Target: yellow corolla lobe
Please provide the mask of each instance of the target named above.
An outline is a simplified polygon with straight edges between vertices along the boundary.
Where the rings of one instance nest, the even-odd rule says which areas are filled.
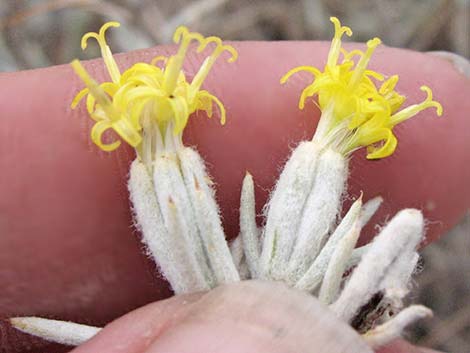
[[[237,60],[237,52],[232,46],[223,44],[218,37],[204,37],[198,33],[189,32],[186,27],[179,27],[175,32],[173,40],[179,45],[176,54],[169,57],[159,56],[153,59],[151,63],[137,63],[122,73],[112,55],[105,38],[106,30],[111,27],[119,27],[119,22],[109,22],[102,26],[98,33],[91,32],[84,35],[81,44],[84,50],[90,38],[96,39],[100,47],[102,56],[109,74],[111,81],[98,84],[90,76],[78,60],[72,61],[72,67],[87,87],[79,92],[73,100],[71,105],[74,109],[86,95],[86,106],[89,114],[97,122],[91,131],[92,140],[105,151],[110,151],[119,147],[120,141],[104,144],[102,136],[106,130],[112,129],[124,140],[136,149],[142,142],[143,121],[155,123],[163,134],[165,129],[172,127],[174,134],[181,134],[187,123],[189,116],[197,110],[203,110],[211,118],[214,104],[219,108],[221,124],[225,123],[226,115],[224,106],[219,99],[206,90],[201,90],[201,86],[218,57],[226,51],[231,55],[228,62]],[[197,42],[197,51],[202,52],[210,43],[216,43],[213,51],[204,61],[191,82],[188,81],[182,69],[188,50],[192,42]]]
[[[321,143],[331,146],[346,155],[361,147],[367,147],[368,152],[367,159],[385,158],[395,151],[398,142],[392,130],[394,126],[410,118],[425,109],[432,107],[436,108],[438,116],[442,114],[442,106],[432,99],[432,93],[429,87],[425,86],[421,87],[427,94],[427,98],[422,103],[413,105],[402,110],[398,111],[406,98],[395,91],[395,87],[398,81],[398,75],[394,75],[387,79],[381,73],[368,69],[368,65],[375,50],[381,43],[380,39],[374,38],[366,42],[366,51],[354,50],[349,52],[342,47],[341,39],[344,34],[351,36],[353,31],[348,27],[342,26],[337,18],[331,17],[335,30],[327,61],[323,71],[314,67],[302,66],[292,69],[281,78],[282,85],[294,74],[303,71],[308,72],[314,76],[314,81],[302,91],[299,102],[299,108],[303,109],[308,98],[318,95],[318,104],[323,113],[314,138]],[[377,89],[377,81],[382,83]]]

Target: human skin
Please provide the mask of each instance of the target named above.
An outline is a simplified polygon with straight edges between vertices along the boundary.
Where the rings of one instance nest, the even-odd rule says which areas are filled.
[[[102,325],[140,306],[170,296],[170,289],[142,250],[138,233],[133,229],[126,187],[128,167],[135,153],[126,145],[111,153],[102,152],[90,142],[89,132],[92,124],[83,106],[73,112],[69,106],[71,99],[83,86],[69,65],[0,75],[0,108],[3,123],[0,129],[0,235],[0,282],[2,286],[0,313],[3,317],[34,315]],[[227,235],[231,238],[237,234],[239,195],[242,178],[247,169],[253,175],[257,186],[257,206],[260,211],[292,147],[302,139],[311,137],[319,117],[319,111],[312,102],[301,112],[297,107],[299,93],[311,77],[299,75],[282,87],[278,80],[288,69],[300,65],[324,66],[329,43],[309,42],[287,42],[281,43],[245,42],[234,44],[241,55],[234,65],[219,60],[203,87],[219,97],[227,108],[227,124],[221,127],[216,119],[209,120],[202,114],[193,114],[183,136],[186,145],[195,145],[206,161],[214,181]],[[369,66],[387,75],[400,74],[397,91],[409,97],[405,105],[425,99],[419,88],[424,83],[433,89],[435,99],[443,103],[444,116],[438,119],[432,109],[394,128],[400,142],[394,155],[380,161],[366,161],[364,151],[356,152],[351,160],[348,196],[358,196],[363,190],[365,200],[381,194],[386,201],[372,222],[382,224],[399,209],[409,207],[421,208],[427,220],[427,240],[431,241],[441,235],[459,219],[470,203],[470,189],[465,186],[470,177],[470,131],[468,122],[470,83],[450,62],[430,55],[404,50],[380,47]],[[118,55],[118,61],[122,70],[139,61],[145,61],[173,50],[170,46]],[[107,78],[101,61],[90,61],[85,65],[98,80]],[[185,68],[189,76],[196,71],[202,57],[191,54]],[[15,352],[29,344],[25,336],[18,336],[6,351]],[[51,347],[34,339],[31,350],[54,352]],[[372,226],[364,230],[362,243],[376,234]]]

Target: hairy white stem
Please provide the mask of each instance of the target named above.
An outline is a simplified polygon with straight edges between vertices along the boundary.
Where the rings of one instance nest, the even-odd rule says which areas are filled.
[[[49,341],[71,346],[77,346],[87,341],[97,334],[102,329],[97,327],[84,325],[70,322],[46,319],[37,317],[16,317],[9,320],[13,327],[21,331]]]
[[[369,222],[372,217],[377,211],[381,205],[383,201],[383,199],[381,196],[377,196],[367,201],[363,206],[359,222],[359,226],[362,228],[363,227]]]
[[[255,197],[254,192],[254,185],[252,176],[248,173],[247,173],[243,181],[240,205],[240,229],[245,257],[252,277],[257,279],[259,271],[260,246],[258,230],[256,222]]]
[[[362,204],[362,199],[360,198],[355,201],[337,227],[308,270],[295,285],[295,288],[302,290],[311,292],[315,290],[322,280],[325,272],[335,249],[343,237],[346,236],[356,223],[360,215]],[[360,248],[353,251],[351,259],[348,263],[348,266],[353,266],[359,262],[363,252]]]
[[[331,230],[335,222],[341,207],[341,198],[344,190],[348,172],[347,167],[347,159],[340,154],[330,149],[328,149],[321,153],[318,162],[318,167],[314,184],[304,208],[298,232],[297,239],[289,263],[288,271],[290,279],[298,280],[304,275],[318,254],[328,234]]]
[[[278,180],[268,205],[262,250],[260,261],[260,276],[269,279],[283,279],[294,244],[296,240],[299,223],[303,210],[305,204],[315,179],[316,162],[318,158],[319,152],[318,146],[314,143],[310,141],[300,143],[287,162]]]
[[[423,318],[432,316],[432,311],[424,306],[418,305],[414,305],[404,309],[393,318],[385,323],[374,328],[363,335],[362,336],[369,345],[373,348],[377,348],[384,345],[397,338],[400,337],[404,329],[410,324]]]
[[[328,305],[335,300],[338,294],[344,273],[346,269],[348,261],[351,255],[360,234],[360,229],[359,224],[355,224],[343,238],[339,241],[328,265],[319,293],[319,300]]]
[[[189,278],[187,264],[181,261],[181,256],[179,247],[180,243],[176,241],[174,235],[170,234],[165,226],[159,205],[157,199],[152,179],[145,165],[136,159],[132,164],[130,169],[129,190],[136,222],[142,233],[142,240],[147,247],[154,260],[159,267],[163,275],[169,282],[175,293],[184,293],[192,290],[192,279]]]
[[[423,217],[420,211],[412,209],[407,209],[401,211],[394,217],[374,240],[370,249],[364,256],[362,260],[356,268],[337,301],[331,307],[336,314],[347,322],[351,321],[361,307],[369,301],[371,297],[383,287],[384,283],[400,257],[404,253],[414,250],[422,238],[424,225]]]
[[[214,197],[214,192],[209,184],[211,182],[207,175],[203,161],[196,151],[187,147],[183,147],[178,152],[185,184],[195,211],[195,222],[198,228],[209,259],[211,268],[213,271],[218,285],[225,283],[239,281],[239,275],[232,258],[221,223],[218,207]]]

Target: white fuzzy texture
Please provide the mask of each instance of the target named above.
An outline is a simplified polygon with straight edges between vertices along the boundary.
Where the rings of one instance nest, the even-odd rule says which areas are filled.
[[[242,261],[238,270],[240,278],[241,281],[245,280],[252,279],[252,276],[248,265],[246,261],[245,257],[243,257]]]
[[[357,242],[360,232],[359,224],[355,224],[344,237],[341,238],[336,247],[327,268],[318,296],[320,301],[328,305],[335,300],[338,294],[344,273],[347,267],[348,261]]]
[[[177,256],[177,260],[186,270],[182,275],[188,276],[186,282],[189,287],[187,292],[191,292],[210,289],[213,283],[212,274],[208,265],[204,252],[198,229],[193,223],[195,216],[188,195],[185,184],[181,175],[177,159],[176,153],[168,153],[155,158],[154,165],[154,187],[164,223],[173,241],[172,246],[167,249],[167,251],[175,252]]]
[[[297,236],[297,240],[294,247],[289,263],[288,271],[290,279],[298,280],[305,274],[322,247],[325,240],[335,223],[338,215],[341,209],[341,199],[345,186],[348,173],[347,166],[347,159],[340,154],[327,148],[319,157],[317,170],[314,184],[304,208]]]
[[[234,239],[233,239],[229,246],[233,261],[237,269],[238,271],[244,260],[244,252],[243,243],[241,235],[239,235]]]
[[[418,305],[414,305],[404,309],[393,318],[385,323],[374,328],[363,335],[362,336],[369,345],[373,348],[377,348],[384,345],[401,336],[404,329],[410,324],[420,319],[432,316],[432,311],[424,306]]]
[[[373,295],[383,288],[386,281],[390,273],[392,273],[397,262],[402,254],[414,250],[417,246],[423,237],[423,232],[424,224],[423,217],[420,211],[412,209],[406,209],[401,211],[394,217],[374,240],[369,251],[364,256],[362,260],[356,268],[337,301],[330,306],[336,314],[347,322],[351,321],[362,306],[368,302]]]
[[[53,320],[36,317],[18,317],[9,319],[12,326],[21,331],[41,338],[49,341],[71,346],[77,346],[87,341],[97,334],[101,329],[101,328],[74,323],[70,322]]]
[[[184,180],[190,199],[195,211],[195,217],[194,221],[199,230],[210,264],[210,266],[214,273],[217,285],[225,283],[235,282],[241,280],[232,258],[221,223],[218,207],[214,196],[214,192],[212,188],[209,184],[211,182],[207,175],[203,161],[196,151],[188,147],[184,147],[177,152],[179,157]]]
[[[402,309],[403,305],[403,300],[410,290],[411,277],[416,267],[419,257],[418,253],[416,251],[404,252],[390,270],[382,285],[385,295],[386,300],[391,304],[394,310]]]
[[[229,246],[233,261],[239,274],[241,280],[249,279],[254,278],[251,274],[250,269],[247,263],[245,254],[243,241],[241,235],[238,235],[230,244]]]
[[[364,255],[370,250],[371,244],[367,244],[357,248],[353,251],[350,259],[349,259],[347,268],[349,269],[357,265],[361,260]]]
[[[142,240],[147,247],[154,260],[159,267],[163,275],[169,282],[175,293],[186,293],[192,291],[195,286],[199,287],[191,274],[192,268],[188,268],[188,264],[185,260],[187,250],[180,248],[181,240],[168,232],[164,222],[154,189],[154,185],[145,165],[136,159],[131,165],[130,172],[130,177],[128,186],[133,207],[135,219],[142,234]]]
[[[240,230],[244,252],[249,270],[253,278],[258,278],[259,269],[260,249],[259,235],[256,220],[255,200],[254,189],[254,184],[252,176],[248,173],[247,173],[243,181],[240,205]]]
[[[396,262],[395,266],[391,270],[389,274],[384,282],[384,289],[393,288],[407,290],[413,273],[416,268],[419,258],[419,256],[417,252],[413,250],[402,254]]]
[[[361,199],[357,199],[351,206],[347,213],[333,233],[308,270],[295,285],[295,288],[302,290],[311,292],[315,290],[321,282],[335,249],[343,237],[347,235],[348,233],[358,221],[360,215],[362,204]],[[352,254],[352,259],[348,263],[348,267],[357,264],[360,260],[363,254],[363,250],[356,249]]]
[[[261,276],[267,279],[282,279],[286,270],[286,266],[288,262],[295,242],[297,237],[297,232],[304,207],[311,190],[315,177],[316,164],[319,153],[317,145],[312,142],[302,142],[293,152],[286,164],[278,180],[268,205],[262,250],[260,261],[260,272]]]
[[[372,217],[377,211],[381,205],[383,201],[383,199],[380,195],[376,197],[371,199],[366,202],[363,206],[359,222],[359,226],[362,228],[363,227],[369,222]]]

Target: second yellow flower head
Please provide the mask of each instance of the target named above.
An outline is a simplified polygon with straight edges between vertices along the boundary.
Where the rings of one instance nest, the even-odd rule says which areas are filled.
[[[387,157],[395,151],[397,144],[397,140],[392,130],[394,126],[410,118],[426,108],[435,107],[438,115],[442,115],[442,107],[438,102],[433,101],[431,89],[425,85],[420,88],[427,93],[427,98],[421,103],[410,106],[398,112],[406,98],[395,91],[395,86],[399,80],[397,75],[392,76],[386,80],[382,74],[368,69],[367,67],[374,51],[381,42],[378,38],[368,40],[366,51],[354,50],[349,52],[342,48],[341,38],[345,34],[351,37],[352,33],[350,27],[342,26],[337,18],[331,17],[335,31],[328,56],[327,63],[323,71],[314,67],[302,66],[292,69],[282,77],[281,83],[285,83],[291,75],[305,70],[314,76],[314,81],[302,91],[298,108],[303,109],[307,98],[318,95],[318,102],[322,115],[314,138],[346,155],[361,147],[367,147],[368,151],[367,158],[372,159]],[[377,81],[382,83],[379,88],[375,85]]]

